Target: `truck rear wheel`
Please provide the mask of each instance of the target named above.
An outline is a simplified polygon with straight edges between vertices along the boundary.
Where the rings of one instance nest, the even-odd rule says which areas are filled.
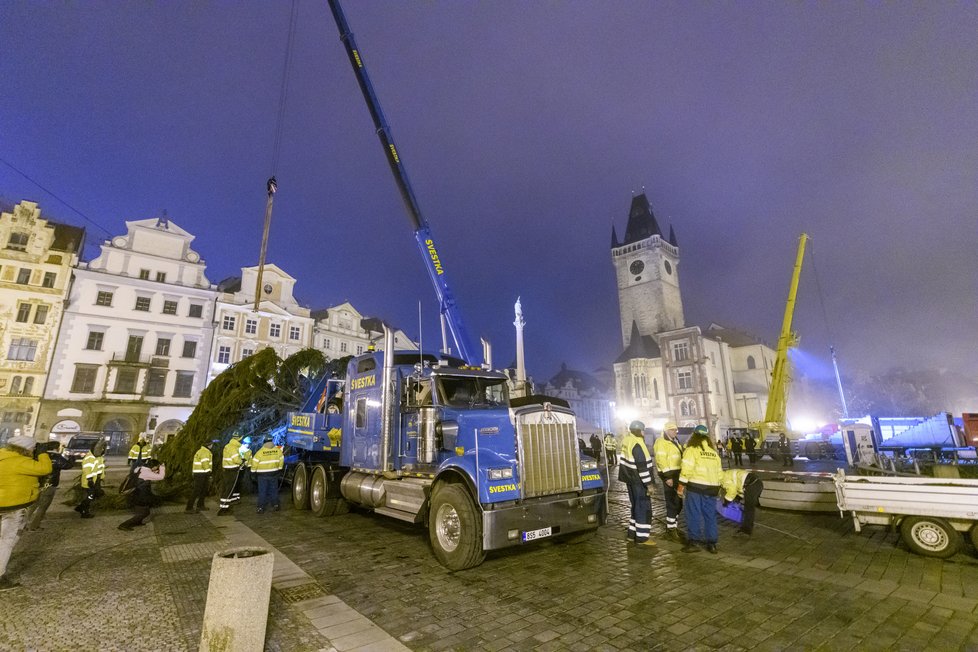
[[[292,498],[294,508],[301,510],[309,509],[309,477],[308,468],[303,462],[299,462],[295,468],[292,481]]]
[[[904,541],[911,550],[920,555],[945,559],[953,556],[961,547],[962,537],[948,522],[943,519],[935,517],[909,516],[901,522],[901,534]]]
[[[309,507],[316,516],[331,516],[344,514],[349,511],[349,506],[340,494],[339,482],[334,480],[323,465],[317,465],[313,468],[309,488]]]
[[[431,500],[429,523],[429,536],[435,557],[443,565],[451,570],[462,570],[479,565],[485,558],[485,553],[482,549],[482,523],[477,510],[467,490],[461,484],[443,484],[438,487]]]

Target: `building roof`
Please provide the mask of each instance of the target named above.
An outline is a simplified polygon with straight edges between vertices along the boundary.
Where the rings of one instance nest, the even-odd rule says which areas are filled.
[[[723,326],[716,323],[711,323],[709,327],[704,331],[704,336],[714,340],[723,342],[734,348],[743,346],[758,345],[769,346],[760,339],[744,331]]]
[[[661,350],[653,337],[648,335],[644,336],[639,333],[637,323],[633,321],[631,337],[629,345],[615,361],[615,363],[619,363],[626,362],[633,359],[656,359],[662,357]]]
[[[646,239],[654,235],[662,235],[661,230],[653,213],[646,195],[642,193],[632,198],[628,221],[625,234],[625,240],[621,244],[626,245]]]
[[[548,381],[549,385],[559,388],[565,387],[569,383],[579,391],[607,391],[608,388],[598,379],[592,375],[585,372],[571,369],[567,367],[566,363],[562,363],[561,370]]]
[[[75,253],[80,252],[85,234],[84,228],[58,223],[48,222],[48,226],[53,226],[54,230],[54,238],[50,248],[54,250],[70,253]]]
[[[217,284],[217,291],[225,293],[235,293],[241,291],[242,278],[239,276],[233,276],[224,279]]]

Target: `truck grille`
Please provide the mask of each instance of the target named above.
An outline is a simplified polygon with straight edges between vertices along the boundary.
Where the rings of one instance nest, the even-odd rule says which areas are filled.
[[[520,468],[520,475],[522,483],[522,497],[527,498],[581,490],[581,473],[575,423],[518,423],[518,432]]]

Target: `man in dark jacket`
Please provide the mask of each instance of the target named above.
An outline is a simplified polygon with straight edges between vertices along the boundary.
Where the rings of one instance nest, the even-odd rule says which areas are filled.
[[[591,454],[594,458],[596,460],[600,461],[601,457],[601,451],[603,448],[603,444],[602,440],[597,433],[592,433],[590,438]]]
[[[150,513],[151,508],[161,502],[152,491],[151,482],[162,480],[165,476],[165,467],[157,460],[152,458],[146,461],[146,465],[138,468],[138,473],[135,490],[130,495],[129,501],[134,513],[133,517],[118,525],[119,530],[130,531],[136,526],[144,525],[143,521]]]

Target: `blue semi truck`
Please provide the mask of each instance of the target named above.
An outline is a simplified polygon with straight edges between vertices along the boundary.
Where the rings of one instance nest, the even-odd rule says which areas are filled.
[[[607,475],[598,468],[598,461],[579,453],[575,415],[561,399],[536,396],[509,399],[507,376],[477,361],[457,303],[449,287],[446,264],[414,196],[400,157],[338,0],[328,2],[413,228],[415,240],[437,295],[443,324],[450,331],[459,355],[452,357],[446,340],[438,354],[394,350],[393,331],[385,326],[384,347],[350,359],[344,380],[322,377],[300,412],[289,414],[286,431],[287,472],[295,506],[322,516],[341,514],[354,504],[397,519],[426,525],[435,558],[450,570],[462,570],[482,563],[487,552],[551,537],[595,530],[606,520]]]

